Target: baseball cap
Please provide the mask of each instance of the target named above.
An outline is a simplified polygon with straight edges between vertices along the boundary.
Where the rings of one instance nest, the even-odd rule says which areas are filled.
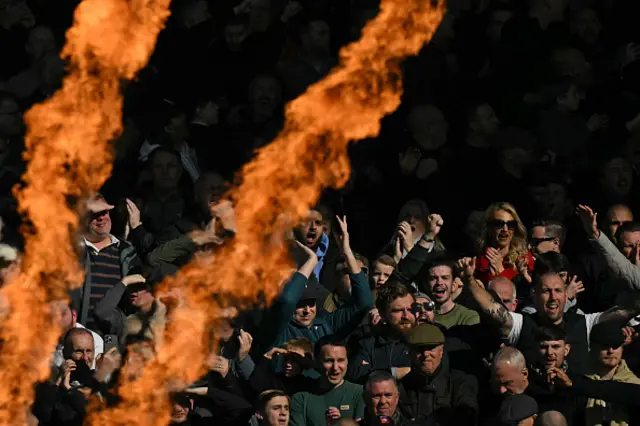
[[[594,325],[590,334],[590,342],[593,344],[597,344],[604,347],[614,348],[618,348],[622,346],[625,340],[621,323],[616,321],[606,321]]]
[[[97,213],[109,210],[113,210],[114,206],[107,203],[105,199],[100,193],[97,193],[92,197],[88,199],[86,204],[88,211],[93,213]]]

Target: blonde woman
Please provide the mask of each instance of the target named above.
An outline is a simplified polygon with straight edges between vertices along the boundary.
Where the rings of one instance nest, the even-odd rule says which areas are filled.
[[[533,268],[534,259],[527,247],[526,237],[527,232],[515,209],[511,204],[504,202],[493,203],[485,212],[484,221],[479,243],[481,254],[478,260],[475,274],[476,278],[486,284],[497,275],[513,280],[517,275],[522,274],[529,280],[529,273]]]

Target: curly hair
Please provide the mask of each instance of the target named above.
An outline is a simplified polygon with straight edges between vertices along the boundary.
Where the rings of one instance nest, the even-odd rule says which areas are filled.
[[[527,241],[527,231],[513,205],[507,202],[497,202],[489,206],[486,210],[484,215],[483,226],[478,243],[482,254],[488,248],[488,223],[493,217],[496,212],[500,211],[504,211],[510,214],[517,223],[513,238],[510,243],[508,252],[505,260],[511,265],[515,265],[517,260],[525,256],[528,252]]]

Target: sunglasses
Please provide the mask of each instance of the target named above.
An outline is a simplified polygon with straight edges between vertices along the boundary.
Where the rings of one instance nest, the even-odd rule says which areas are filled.
[[[109,213],[109,210],[105,210],[103,211],[92,213],[94,212],[90,213],[90,218],[91,220],[95,220],[101,218]]]
[[[495,219],[493,220],[489,220],[487,224],[490,228],[498,229],[502,229],[506,226],[509,230],[515,230],[517,227],[517,222],[516,220],[504,221]]]
[[[412,305],[412,309],[414,313],[418,313],[423,311],[430,312],[434,310],[435,306],[434,301],[429,301],[431,302],[419,303],[415,303]]]
[[[536,247],[542,243],[545,242],[550,242],[555,240],[557,238],[553,237],[546,237],[542,238],[531,238],[529,241],[529,242],[532,247]]]

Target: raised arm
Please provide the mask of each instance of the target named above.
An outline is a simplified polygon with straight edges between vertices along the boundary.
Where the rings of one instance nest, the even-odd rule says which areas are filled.
[[[597,214],[590,207],[583,205],[579,205],[576,210],[581,220],[584,229],[589,239],[597,249],[600,254],[605,258],[607,265],[612,273],[617,277],[625,281],[632,290],[640,290],[640,265],[634,264],[626,258],[608,238],[608,237],[597,228]]]
[[[433,214],[428,217],[428,228],[419,241],[408,253],[407,255],[398,262],[398,265],[394,271],[393,275],[402,282],[407,285],[411,283],[426,263],[440,252],[435,243],[437,237],[443,225],[443,221],[441,215]],[[404,227],[404,222],[400,224],[401,231]],[[410,225],[406,224],[406,226],[410,229]]]
[[[337,217],[338,223],[341,229],[341,235],[337,238],[341,245],[341,250],[346,259],[350,276],[352,297],[350,303],[327,316],[327,320],[331,325],[333,330],[337,332],[350,324],[351,320],[360,314],[367,312],[374,304],[373,296],[365,274],[362,270],[350,246],[346,217],[341,218]]]
[[[504,306],[494,300],[490,293],[486,291],[483,284],[474,278],[476,258],[464,258],[457,261],[457,266],[463,273],[463,280],[473,297],[484,313],[500,324],[500,329],[502,336],[507,337],[510,335],[513,328],[513,318]]]
[[[271,349],[278,340],[289,323],[296,309],[298,303],[305,289],[309,278],[318,262],[318,258],[312,250],[300,243],[296,241],[296,244],[309,256],[305,262],[284,286],[280,294],[268,312],[267,319],[264,323],[266,327],[272,327],[265,329],[261,341],[265,346],[261,347],[265,350]]]

